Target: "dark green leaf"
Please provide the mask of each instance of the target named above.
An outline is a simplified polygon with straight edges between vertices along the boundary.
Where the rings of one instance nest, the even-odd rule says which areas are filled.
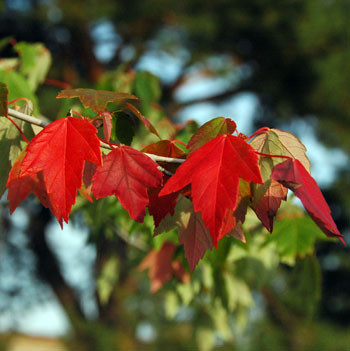
[[[115,134],[117,139],[123,144],[128,145],[130,146],[133,138],[135,134],[135,123],[132,118],[123,112],[118,112],[114,114],[115,120]]]

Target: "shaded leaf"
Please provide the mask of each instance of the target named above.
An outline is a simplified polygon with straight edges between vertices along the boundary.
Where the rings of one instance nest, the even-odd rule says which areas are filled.
[[[112,116],[110,112],[106,111],[102,113],[103,119],[103,127],[104,137],[105,141],[109,142],[110,141],[113,124],[112,123]]]
[[[83,182],[86,187],[86,188],[90,190],[89,192],[91,192],[92,182],[93,175],[94,175],[97,168],[97,164],[92,163],[88,161],[86,161],[84,165],[83,176]]]
[[[154,134],[161,139],[161,138],[157,130],[156,129],[148,119],[144,116],[142,114],[135,106],[127,102],[125,108],[129,109],[145,126],[147,130]]]
[[[182,195],[180,195],[175,207],[175,211],[173,215],[168,214],[160,223],[158,227],[155,228],[154,235],[155,237],[163,232],[167,232],[175,228],[178,228],[179,242],[184,245],[185,256],[188,262],[191,271],[192,273],[198,262],[204,255],[207,249],[211,250],[213,246],[213,241],[210,234],[203,221],[200,213],[195,213],[193,209],[193,205],[189,199]]]
[[[173,243],[169,242],[165,242],[159,251],[152,249],[148,254],[142,261],[138,267],[139,270],[149,270],[148,274],[151,282],[151,292],[153,293],[160,289],[172,276],[173,274],[172,259],[175,253],[176,247]]]
[[[239,186],[239,192],[238,192],[236,208],[234,210],[230,209],[227,210],[224,218],[223,223],[218,236],[219,240],[226,235],[234,237],[242,242],[246,242],[243,230],[241,224],[245,221],[245,217],[250,201],[251,194],[250,189],[250,183],[249,183],[242,179],[240,179]]]
[[[68,222],[69,214],[76,198],[77,190],[81,187],[84,161],[89,161],[97,164],[101,164],[100,142],[96,134],[97,131],[95,127],[86,121],[71,117],[67,117],[56,121],[50,124],[34,137],[28,146],[26,151],[26,155],[23,161],[21,176],[27,176],[42,172],[47,191],[50,195],[52,204],[57,210],[55,215],[62,227],[62,220]]]
[[[160,196],[166,195],[179,190],[192,183],[192,195],[195,212],[201,212],[203,220],[206,226],[210,231],[215,246],[217,247],[221,228],[223,228],[226,211],[235,209],[237,202],[239,186],[239,179],[242,178],[249,182],[263,183],[257,163],[258,159],[252,147],[239,137],[224,134],[217,137],[206,144],[191,154],[188,158],[177,170],[175,174],[166,184],[160,194]]]
[[[309,215],[327,236],[332,237],[337,237],[345,244],[343,237],[339,232],[337,227],[332,218],[330,209],[323,196],[316,182],[302,164],[299,160],[294,160],[289,159],[275,166],[271,178],[279,182],[293,191],[296,196],[300,199]]]
[[[115,118],[116,116],[115,127],[115,135],[122,144],[128,145],[130,146],[132,141],[135,134],[135,123],[132,118],[123,112],[117,111],[119,112],[114,113]]]
[[[123,93],[110,91],[89,89],[77,88],[79,89],[67,89],[63,90],[58,94],[56,98],[71,98],[78,97],[84,106],[85,107],[90,107],[94,111],[98,113],[102,113],[106,110],[108,102],[119,102],[123,100],[137,99],[137,97],[131,94],[127,93]]]
[[[162,140],[155,143],[149,145],[145,147],[142,151],[144,152],[153,154],[161,156],[177,158],[182,158],[185,156],[185,152],[176,144],[176,141],[164,140]]]
[[[188,144],[188,148],[191,153],[198,149],[209,141],[220,135],[225,134],[232,134],[236,129],[236,123],[232,120],[228,118],[221,117],[217,117],[207,122],[199,128],[190,140]]]
[[[104,157],[103,166],[98,167],[93,178],[92,194],[98,199],[104,197],[114,195],[118,198],[124,208],[128,211],[131,218],[137,221],[142,222],[145,215],[145,209],[149,202],[147,191],[147,187],[156,187],[161,184],[163,175],[157,168],[157,164],[147,156],[137,150],[125,145],[123,145],[112,150],[108,155]]]
[[[198,262],[204,255],[207,250],[211,250],[213,246],[213,241],[210,234],[203,221],[200,213],[194,213],[192,202],[182,195],[176,208],[176,224],[179,229],[179,242],[184,245],[185,255],[189,265],[191,274],[198,263]]]
[[[286,200],[288,191],[288,189],[278,182],[274,180],[270,180],[267,184],[270,184],[263,196],[262,196],[254,207],[255,212],[257,216],[268,231],[273,232],[273,227],[274,219],[279,208],[282,200]]]
[[[162,186],[157,187],[149,187],[147,191],[148,191],[149,202],[148,207],[149,214],[154,217],[154,223],[157,228],[163,218],[168,214],[173,215],[176,202],[179,193],[172,193],[168,195],[160,197],[158,195],[162,188]],[[169,178],[164,175],[163,183]]]

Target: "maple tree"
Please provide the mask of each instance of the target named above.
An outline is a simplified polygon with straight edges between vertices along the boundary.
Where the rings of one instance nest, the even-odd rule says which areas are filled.
[[[203,307],[196,312],[197,319],[204,310],[213,322],[214,328],[226,341],[231,338],[226,326],[232,313],[239,316],[253,305],[253,293],[268,284],[283,262],[297,272],[302,269],[301,277],[308,285],[306,306],[311,310],[319,294],[319,274],[314,252],[315,240],[344,239],[332,218],[330,210],[311,173],[305,147],[298,138],[289,132],[267,127],[258,130],[250,136],[239,133],[239,127],[231,118],[217,117],[199,127],[192,121],[177,124],[168,119],[159,103],[159,89],[154,89],[155,77],[145,72],[123,72],[128,81],[124,92],[107,85],[94,89],[65,89],[58,93],[56,102],[65,109],[50,122],[41,117],[35,91],[45,78],[27,69],[25,75],[30,77],[30,90],[20,94],[16,89],[25,77],[18,80],[17,71],[9,70],[2,74],[4,83],[0,83],[0,145],[3,152],[0,158],[0,193],[7,196],[10,213],[31,202],[23,202],[32,193],[56,218],[61,227],[81,216],[89,230],[89,240],[95,243],[99,257],[96,261],[96,297],[101,311],[109,308],[116,290],[122,289],[125,272],[119,275],[118,266],[134,266],[129,277],[149,277],[149,285],[142,285],[143,292],[149,289],[157,298],[163,296],[166,318],[173,318],[181,306],[200,301]],[[307,214],[287,200],[287,192],[292,192],[303,204]],[[122,241],[128,247],[129,257],[113,243]],[[195,334],[199,341],[206,327],[201,326]],[[71,322],[78,331],[81,325],[73,315]],[[47,55],[47,51],[36,45],[37,55]],[[63,305],[67,296],[57,289]],[[43,60],[31,60],[32,64]]]
[[[185,255],[192,271],[199,260],[212,245],[217,248],[221,239],[228,234],[245,241],[241,228],[248,207],[252,207],[265,227],[272,232],[274,218],[281,203],[286,197],[288,188],[300,198],[310,216],[327,236],[338,238],[345,243],[330,214],[330,210],[310,172],[310,163],[305,153],[305,147],[293,134],[276,129],[262,128],[249,137],[238,133],[235,122],[222,116],[206,123],[197,130],[183,149],[178,146],[176,140],[163,139],[143,148],[143,152],[130,146],[111,142],[112,129],[118,129],[118,123],[113,125],[113,112],[108,110],[108,102],[136,99],[135,95],[88,89],[68,89],[60,92],[56,98],[79,98],[84,106],[97,113],[92,119],[73,111],[70,116],[52,122],[31,139],[17,159],[9,173],[7,184],[11,213],[32,191],[44,206],[49,208],[62,226],[64,221],[68,223],[69,215],[76,200],[78,190],[84,188],[83,183],[88,184],[85,194],[92,201],[91,194],[97,200],[104,197],[115,195],[134,221],[142,222],[148,208],[153,217],[158,235],[164,218],[170,215],[173,219],[172,224],[180,228],[179,241],[185,246]],[[155,127],[141,113],[135,106],[125,102],[121,110],[128,109],[157,137],[161,138]],[[8,118],[6,85],[2,84],[2,114]],[[190,217],[186,223],[178,219],[192,207]],[[103,139],[97,135],[98,120],[103,124]],[[101,144],[110,149],[102,158]],[[189,202],[184,209],[175,211],[185,200]],[[84,165],[89,171],[83,182]],[[152,280],[155,273],[149,273]],[[171,164],[171,169],[163,164]],[[180,195],[184,200],[177,200]]]

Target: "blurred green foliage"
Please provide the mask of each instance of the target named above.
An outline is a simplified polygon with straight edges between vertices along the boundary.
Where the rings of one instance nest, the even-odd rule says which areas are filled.
[[[54,62],[48,76],[76,85],[136,94],[142,100],[138,106],[166,139],[178,133],[177,139],[187,142],[198,126],[193,122],[175,127],[167,118],[184,106],[174,98],[174,91],[187,79],[189,72],[199,66],[209,75],[224,75],[247,68],[247,72],[221,94],[210,96],[205,100],[219,102],[241,92],[253,92],[259,98],[260,108],[257,124],[278,126],[291,118],[307,118],[312,114],[318,118],[317,128],[324,142],[349,152],[349,91],[347,87],[349,48],[347,43],[349,3],[345,0],[335,1],[300,0],[275,2],[266,0],[200,2],[195,0],[184,2],[169,0],[144,2],[133,0],[127,2],[61,1],[55,2],[31,2],[30,12],[13,23],[37,21],[42,27],[42,39],[53,52]],[[58,287],[48,280],[69,318],[73,333],[65,341],[71,350],[152,350],[166,348],[170,350],[300,350],[304,349],[339,350],[350,342],[349,325],[331,324],[324,310],[319,308],[321,290],[332,290],[332,286],[323,285],[320,263],[315,252],[315,242],[321,241],[318,253],[330,251],[327,239],[306,215],[289,203],[283,208],[272,236],[263,229],[253,214],[249,212],[244,228],[248,242],[244,244],[232,238],[222,239],[218,249],[207,253],[187,284],[174,278],[154,295],[149,293],[149,279],[136,268],[148,251],[167,240],[177,241],[177,233],[173,232],[153,238],[154,224],[148,215],[142,225],[132,221],[114,198],[102,199],[91,204],[79,197],[74,209],[73,221],[89,228],[89,242],[97,251],[94,276],[98,317],[92,320],[79,311],[79,302],[65,300],[59,294],[71,293],[72,287],[57,280]],[[0,61],[0,80],[8,85],[11,99],[26,97],[34,103],[34,113],[43,112],[51,119],[67,114],[69,103],[53,100],[59,89],[42,85],[51,62],[42,44],[17,43],[18,55]],[[135,73],[134,68],[153,44],[158,54],[165,52],[175,56],[185,50],[188,54],[174,83],[161,82],[154,74],[144,71]],[[89,30],[100,20],[112,21],[115,30],[124,40],[106,67],[94,56],[94,44]],[[126,119],[116,104],[115,122],[123,132],[112,137],[139,148],[158,140],[141,126],[137,119]],[[350,200],[343,190],[349,171],[345,167],[343,174],[329,192],[346,206]],[[217,70],[206,64],[208,58],[229,56],[234,68]],[[137,331],[142,322],[151,327],[156,337],[144,342]],[[68,40],[61,42],[55,28],[65,29]],[[123,48],[131,48],[134,53],[130,59],[123,59]],[[346,278],[350,272],[345,258],[341,264]],[[89,114],[78,102],[73,109]],[[184,263],[184,253],[181,246],[176,253]],[[47,258],[37,255],[38,264],[45,264]],[[52,8],[61,16],[53,22]],[[31,236],[32,245],[37,240]],[[31,36],[30,41],[39,40]]]

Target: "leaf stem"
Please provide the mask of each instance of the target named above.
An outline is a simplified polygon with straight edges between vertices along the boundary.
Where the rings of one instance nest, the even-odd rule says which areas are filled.
[[[175,139],[177,140],[172,140],[172,143],[178,143],[182,145],[187,148],[187,144],[182,141]]]
[[[11,117],[7,116],[6,118],[14,125],[19,132],[24,141],[28,144],[29,144],[29,142],[24,134],[20,128],[16,123]]]
[[[255,151],[255,153],[261,156],[269,157],[274,158],[272,157],[278,158],[282,158],[289,159],[293,160],[293,158],[289,156],[283,155],[279,155],[269,154],[261,153],[257,151]]]
[[[253,138],[257,135],[265,132],[267,132],[271,129],[268,127],[263,127],[261,128],[256,131],[250,136],[246,139],[249,140]]]

